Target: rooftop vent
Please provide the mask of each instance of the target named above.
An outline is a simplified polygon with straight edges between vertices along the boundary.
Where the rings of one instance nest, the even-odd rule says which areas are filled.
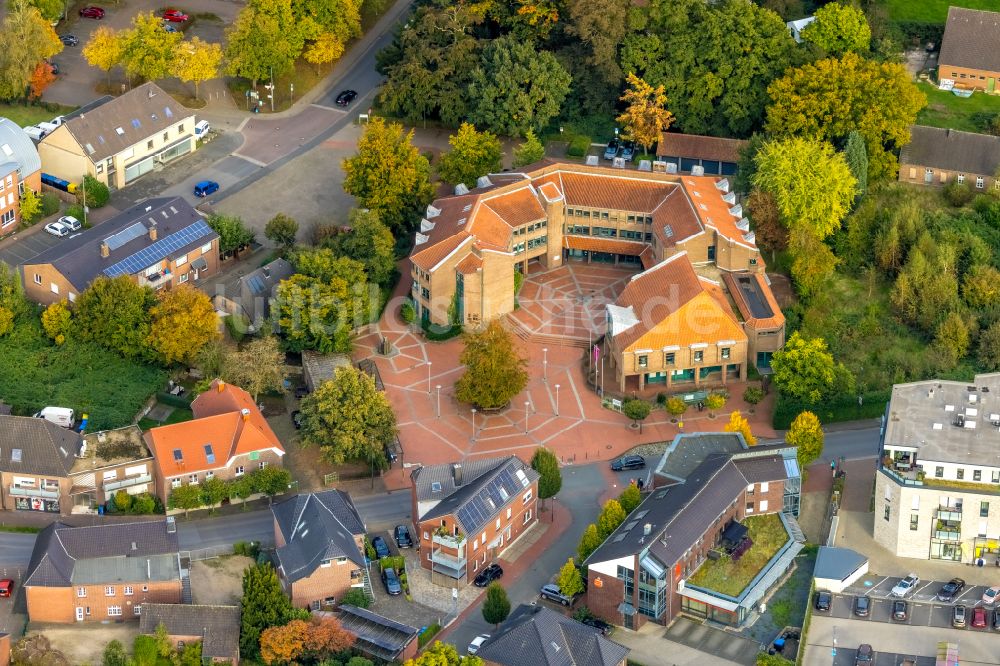
[[[736,204],[729,209],[730,214],[737,218],[743,218],[743,213],[742,207],[740,204]]]
[[[492,186],[492,183],[488,176],[482,176],[477,179],[477,187],[484,188]]]
[[[975,404],[977,402],[978,398],[978,394],[972,393],[970,393],[968,399],[971,404]]]
[[[652,524],[650,523],[645,523],[643,527],[643,535],[648,537],[651,533],[652,528]]]
[[[598,156],[594,155],[588,155],[586,158],[586,166],[599,166],[599,160]]]
[[[945,406],[945,411],[948,412],[954,412],[955,410],[955,406],[950,404]]]
[[[671,174],[678,174],[678,167],[677,163],[671,162],[666,162],[666,173]]]
[[[441,212],[441,210],[437,208],[432,205],[428,205],[425,212],[425,217],[431,219],[438,216]]]
[[[723,201],[730,205],[736,204],[736,196],[735,192],[728,192],[722,197]]]
[[[137,543],[133,541],[132,543],[131,541],[131,549],[132,551],[136,551],[137,549]]]
[[[729,193],[729,188],[730,184],[727,178],[723,178],[718,180],[715,185],[717,189],[718,189],[724,193]]]
[[[704,167],[700,165],[694,165],[691,170],[691,176],[704,176]]]
[[[241,411],[242,420],[247,421],[250,415],[250,410],[247,408],[242,408]]]
[[[463,471],[461,463],[456,463],[452,465],[452,474],[454,482],[456,487],[463,485]]]
[[[455,186],[454,191],[454,195],[464,195],[469,193],[469,189],[464,183],[460,183]]]
[[[927,397],[931,399],[934,395],[934,389],[932,388],[927,390]]]
[[[736,226],[739,230],[744,231],[749,231],[750,224],[748,218],[743,218],[736,222]]]
[[[943,428],[943,424],[941,423],[934,423],[932,427],[935,430],[942,430]]]

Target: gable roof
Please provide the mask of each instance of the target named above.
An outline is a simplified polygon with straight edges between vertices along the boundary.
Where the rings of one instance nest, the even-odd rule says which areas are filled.
[[[729,162],[734,163],[738,161],[740,152],[749,142],[745,140],[669,132],[661,132],[656,153],[658,157],[675,157]]]
[[[559,174],[567,207],[579,206],[640,212],[644,213],[652,211],[674,190],[679,186],[675,183],[652,180],[645,180],[633,174],[595,173],[564,171]]]
[[[349,495],[345,492],[336,489],[305,495],[297,495],[272,506],[272,514],[276,525],[282,534],[285,544],[276,550],[276,556],[287,580],[293,582],[309,576],[324,561],[344,557],[360,566],[365,567],[365,559],[353,537],[365,534],[366,528]]]
[[[168,635],[179,636],[201,636],[203,657],[237,660],[239,652],[239,638],[241,623],[241,611],[239,606],[174,604],[143,603],[140,619],[140,633],[153,636],[161,622],[166,629]]]
[[[1000,165],[1000,137],[996,136],[916,125],[910,128],[911,141],[901,149],[900,160],[901,166],[912,165],[942,169],[964,173],[992,176]]]
[[[527,663],[536,666],[616,666],[624,661],[630,649],[606,638],[596,629],[542,606],[522,604],[509,616],[498,632],[480,647],[476,655],[487,662],[510,666],[522,666]]]
[[[174,125],[183,119],[193,115],[193,111],[184,107],[154,83],[148,82],[114,99],[101,104],[88,113],[80,114],[66,120],[64,126],[83,149],[83,153],[94,163],[112,156]]]
[[[280,282],[290,277],[294,272],[293,268],[287,260],[278,258],[239,279],[237,286],[241,306],[254,325],[259,325],[261,321],[269,315],[270,309],[270,301],[274,291]]]
[[[0,471],[57,477],[67,477],[73,466],[74,457],[80,449],[81,437],[77,432],[59,426],[44,419],[20,416],[0,415]]]
[[[0,117],[0,163],[11,161],[16,163],[21,172],[20,178],[24,179],[41,169],[41,161],[35,145],[22,128],[8,118]]]
[[[939,59],[940,67],[952,66],[1000,72],[1000,13],[952,6],[949,10],[944,32]]]

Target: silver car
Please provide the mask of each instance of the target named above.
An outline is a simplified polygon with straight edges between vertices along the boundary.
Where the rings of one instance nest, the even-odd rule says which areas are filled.
[[[892,596],[903,597],[913,591],[920,581],[919,577],[915,573],[910,573],[892,588],[891,593]]]

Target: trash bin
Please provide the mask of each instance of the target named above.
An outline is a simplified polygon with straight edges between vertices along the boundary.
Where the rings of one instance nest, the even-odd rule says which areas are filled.
[[[103,505],[98,505],[98,514],[100,515],[104,515],[105,513],[105,506]]]

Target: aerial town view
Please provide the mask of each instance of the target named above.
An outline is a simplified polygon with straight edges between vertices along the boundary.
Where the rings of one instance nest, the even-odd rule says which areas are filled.
[[[1000,666],[1000,0],[179,0],[3,0],[0,4],[0,666]]]

